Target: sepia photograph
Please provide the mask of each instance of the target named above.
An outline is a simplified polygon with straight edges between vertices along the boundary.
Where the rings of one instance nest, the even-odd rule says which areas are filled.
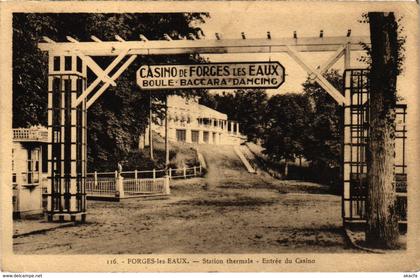
[[[333,3],[333,10],[325,3],[235,2],[191,2],[125,3],[61,3],[3,4],[1,21],[6,40],[2,43],[1,66],[4,88],[1,106],[2,177],[2,270],[75,271],[83,270],[110,271],[315,271],[415,271],[419,269],[418,142],[418,45],[418,3]],[[44,257],[57,262],[57,267],[35,264]]]

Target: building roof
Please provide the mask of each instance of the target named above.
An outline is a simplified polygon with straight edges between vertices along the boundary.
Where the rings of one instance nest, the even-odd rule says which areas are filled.
[[[224,120],[227,120],[227,115],[216,110],[210,108],[204,105],[198,104],[198,108],[200,112],[200,117],[203,118],[212,118]],[[201,116],[202,115],[204,116]]]
[[[227,120],[227,115],[204,105],[199,104],[197,100],[193,98],[187,99],[183,97],[179,96],[168,96],[168,112],[171,117],[179,117],[202,118],[211,118],[221,120]]]

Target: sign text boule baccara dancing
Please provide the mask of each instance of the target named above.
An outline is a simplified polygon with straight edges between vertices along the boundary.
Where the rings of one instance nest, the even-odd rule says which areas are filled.
[[[211,63],[188,65],[147,65],[141,66],[137,72],[137,82],[141,89],[149,90],[158,89],[206,88],[210,89],[247,88],[278,88],[284,81],[285,71],[283,66],[278,62],[240,62],[236,63]]]

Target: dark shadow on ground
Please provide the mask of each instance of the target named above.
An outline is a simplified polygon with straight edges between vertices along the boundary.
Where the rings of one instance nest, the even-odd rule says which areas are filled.
[[[264,198],[240,197],[236,198],[216,199],[205,200],[201,199],[195,199],[177,202],[173,205],[182,205],[205,206],[228,207],[235,206],[239,207],[254,206],[263,206],[275,204],[279,200],[268,200]]]
[[[290,248],[294,248],[316,246],[317,248],[322,247],[334,247],[348,249],[354,249],[348,240],[346,240],[345,233],[341,227],[331,226],[324,226],[326,227],[314,228],[306,228],[287,230],[289,229],[282,229],[281,232],[282,236],[279,237],[276,241],[277,244],[284,246],[290,246]],[[344,241],[344,246],[343,243],[343,239]]]

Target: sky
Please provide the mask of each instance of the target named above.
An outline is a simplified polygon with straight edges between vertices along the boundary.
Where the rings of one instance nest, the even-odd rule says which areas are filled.
[[[312,13],[290,13],[287,11],[278,11],[272,12],[265,10],[263,14],[256,11],[228,12],[211,12],[205,24],[201,25],[205,35],[205,39],[214,39],[216,32],[220,34],[222,38],[241,38],[241,32],[245,32],[247,38],[265,38],[268,30],[273,38],[282,38],[293,37],[293,32],[296,31],[298,37],[319,36],[320,30],[323,30],[324,36],[345,36],[349,28],[352,31],[351,36],[369,36],[369,24],[357,22],[361,17],[361,13],[352,13],[348,11],[344,13],[332,13],[327,11]],[[285,68],[286,73],[285,82],[280,88],[273,90],[267,90],[268,95],[290,92],[301,92],[302,88],[301,84],[306,80],[307,74],[294,60],[285,53],[272,53],[270,54],[221,54],[207,55],[211,62],[258,61],[279,61]],[[302,53],[302,57],[311,65],[315,68],[320,65],[334,53],[332,52],[322,53]],[[364,52],[352,52],[351,57],[351,65],[356,68],[359,67],[365,68],[367,66],[357,60]],[[343,71],[344,59],[342,58],[332,67]]]

